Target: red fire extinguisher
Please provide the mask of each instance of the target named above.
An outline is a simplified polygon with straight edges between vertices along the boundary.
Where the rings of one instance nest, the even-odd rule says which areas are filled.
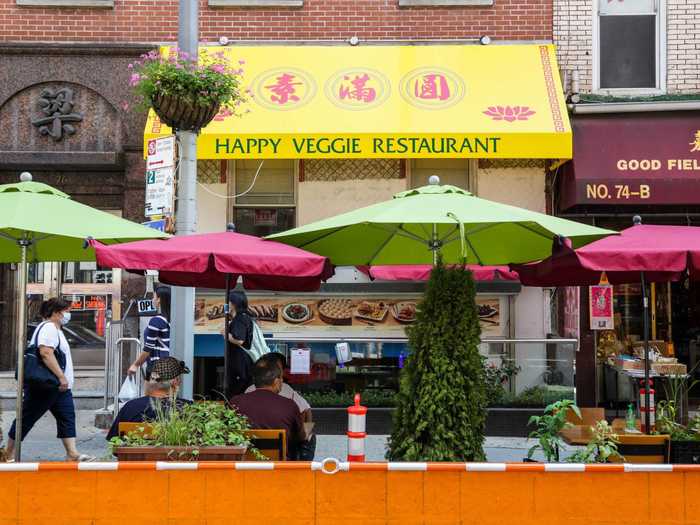
[[[653,381],[649,380],[650,389],[649,390],[649,419],[650,429],[646,429],[646,415],[647,411],[646,402],[646,388],[643,380],[639,391],[640,397],[640,410],[641,428],[642,432],[647,433],[654,429],[655,425],[655,391],[653,388]]]

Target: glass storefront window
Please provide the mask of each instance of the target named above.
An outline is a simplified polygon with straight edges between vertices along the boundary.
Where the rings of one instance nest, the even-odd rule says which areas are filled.
[[[62,264],[62,278],[64,283],[73,284],[111,284],[113,278],[111,269],[98,267],[96,263],[92,262],[68,262]]]
[[[36,263],[34,264],[28,264],[28,283],[44,283],[44,263]]]

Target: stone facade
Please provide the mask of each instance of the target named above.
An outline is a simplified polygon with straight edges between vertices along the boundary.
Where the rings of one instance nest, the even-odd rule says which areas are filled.
[[[700,92],[700,0],[665,0],[666,16],[666,84],[665,89],[668,94],[690,94]],[[574,70],[578,72],[581,93],[591,93],[593,86],[593,36],[594,4],[593,0],[553,0],[553,39],[558,48],[558,57],[561,70],[568,72],[570,80]]]

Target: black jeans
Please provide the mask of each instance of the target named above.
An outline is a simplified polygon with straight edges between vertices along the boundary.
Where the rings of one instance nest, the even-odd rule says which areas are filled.
[[[57,430],[57,438],[76,438],[76,425],[75,408],[71,390],[62,392],[57,389],[39,389],[25,388],[23,401],[22,440],[26,437],[38,420],[49,410],[56,420]],[[15,440],[16,428],[16,421],[14,421],[8,434],[11,439]]]

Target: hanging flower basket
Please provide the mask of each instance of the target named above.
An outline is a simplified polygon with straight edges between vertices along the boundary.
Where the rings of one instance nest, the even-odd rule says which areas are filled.
[[[153,109],[163,123],[177,131],[191,131],[198,132],[210,122],[211,122],[218,112],[220,108],[219,104],[211,103],[205,106],[199,105],[193,105],[183,98],[171,95],[163,94],[155,94],[151,101]]]
[[[154,50],[141,56],[139,60],[128,66],[131,71],[130,84],[140,101],[140,107],[145,110],[153,109],[160,119],[174,130],[198,132],[216,116],[220,109],[226,108],[229,115],[240,115],[240,108],[250,91],[241,89],[242,59],[233,66],[231,58],[223,51],[212,54],[201,52],[198,59],[176,49],[160,52]]]

